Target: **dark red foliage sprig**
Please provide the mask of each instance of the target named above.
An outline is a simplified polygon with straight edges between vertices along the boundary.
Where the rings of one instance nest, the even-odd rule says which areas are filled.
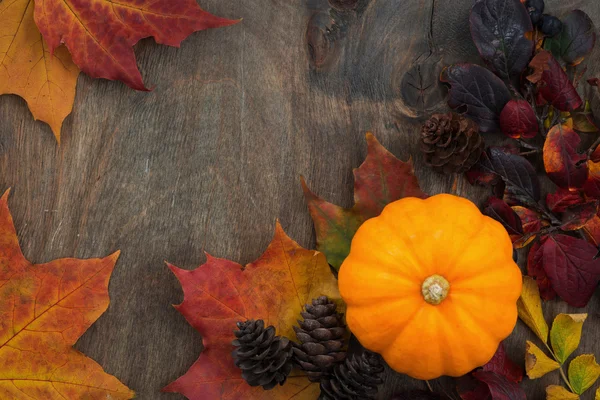
[[[584,134],[599,133],[589,103],[577,89],[597,90],[600,80],[593,77],[584,77],[586,70],[579,65],[593,49],[596,39],[594,23],[581,9],[573,11],[560,20],[543,12],[543,0],[476,0],[471,12],[470,27],[475,45],[488,68],[470,64],[457,64],[446,67],[440,79],[449,85],[448,104],[477,123],[483,133],[500,132],[515,140],[514,144],[502,147],[488,147],[466,177],[471,183],[491,186],[494,194],[484,205],[483,212],[505,225],[516,249],[528,246],[527,273],[536,279],[544,299],[552,299],[557,295],[574,307],[586,307],[600,280],[600,218],[599,214],[600,188],[600,139],[595,141]],[[546,176],[558,187],[544,197],[535,166],[543,163]],[[476,380],[492,386],[499,378],[485,375],[489,371],[481,371]],[[486,391],[480,384],[473,389]]]

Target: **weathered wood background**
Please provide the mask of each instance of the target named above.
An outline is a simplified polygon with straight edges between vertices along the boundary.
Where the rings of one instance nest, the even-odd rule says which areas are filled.
[[[182,301],[181,287],[162,261],[166,260],[189,270],[204,262],[204,251],[244,263],[257,259],[270,241],[277,217],[289,235],[305,247],[314,246],[315,238],[298,179],[302,173],[316,193],[337,204],[352,205],[352,168],[361,164],[366,152],[364,134],[369,129],[400,159],[413,158],[422,187],[429,193],[450,192],[453,178],[435,175],[423,163],[418,148],[419,118],[444,105],[436,81],[440,66],[455,62],[479,61],[468,28],[468,14],[473,0],[334,0],[321,0],[203,0],[201,6],[211,12],[228,18],[244,18],[237,26],[193,34],[180,49],[158,46],[148,39],[137,46],[138,61],[146,82],[155,89],[150,93],[136,92],[119,83],[80,76],[74,112],[64,124],[62,144],[58,147],[47,125],[33,121],[24,101],[14,96],[0,96],[0,191],[13,187],[10,204],[25,255],[33,262],[44,262],[61,257],[99,257],[121,248],[122,253],[110,284],[111,306],[76,346],[137,392],[139,399],[182,399],[180,395],[159,393],[159,389],[184,373],[201,352],[201,338],[170,305]],[[600,295],[591,300],[581,350],[600,355]],[[547,9],[557,15],[572,8],[583,8],[600,26],[600,3],[596,0],[547,0]],[[425,387],[425,383],[389,373],[380,398],[385,400],[396,390]],[[507,343],[512,357],[522,363],[525,339],[533,337],[521,322]],[[546,384],[560,384],[557,372],[539,380],[524,382],[529,399],[542,400]],[[487,192],[460,179],[457,192],[481,203]],[[557,312],[579,312],[556,300],[544,306],[549,322]],[[587,64],[592,74],[600,72],[598,50]],[[447,382],[433,381],[433,387],[440,391]],[[593,399],[592,389],[583,399]]]

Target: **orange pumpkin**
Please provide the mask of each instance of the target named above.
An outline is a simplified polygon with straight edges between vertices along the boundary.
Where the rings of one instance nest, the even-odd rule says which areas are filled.
[[[425,199],[407,198],[388,204],[380,215],[365,222],[359,229],[353,239],[350,253],[343,263],[339,272],[339,286],[341,294],[347,305],[347,323],[351,331],[367,349],[380,353],[392,369],[419,379],[432,379],[443,375],[460,376],[488,362],[494,354],[500,342],[512,332],[517,320],[516,302],[521,292],[522,274],[512,258],[512,245],[508,234],[500,223],[482,214],[471,201],[455,196],[442,194]]]

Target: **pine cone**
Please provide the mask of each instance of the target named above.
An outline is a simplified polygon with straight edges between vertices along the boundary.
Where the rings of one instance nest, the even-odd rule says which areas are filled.
[[[301,344],[294,343],[294,350],[295,361],[307,374],[311,381],[318,382],[322,376],[331,370],[335,364],[343,360],[346,354],[343,350],[345,330],[342,314],[336,312],[336,304],[332,302],[325,296],[321,296],[305,306],[305,312],[300,313],[305,321],[298,321],[300,327],[294,326],[297,337]]]
[[[321,392],[319,400],[366,399],[375,399],[378,391],[377,386],[383,383],[381,376],[384,369],[381,358],[378,354],[366,350],[359,354],[353,354],[347,358],[344,362],[335,366],[333,373],[329,376],[322,379],[320,384]]]
[[[421,133],[421,149],[425,156],[426,163],[438,172],[446,174],[466,172],[477,162],[484,148],[484,143],[476,123],[460,115],[451,112],[446,114],[435,114],[423,125]]]
[[[237,338],[231,343],[238,348],[232,353],[236,366],[242,370],[242,376],[250,386],[261,386],[266,390],[270,390],[278,384],[284,384],[293,367],[292,360],[293,355],[291,342],[287,338],[275,335],[275,328],[271,325],[265,329],[263,320],[250,320],[236,323],[239,330],[233,332]]]

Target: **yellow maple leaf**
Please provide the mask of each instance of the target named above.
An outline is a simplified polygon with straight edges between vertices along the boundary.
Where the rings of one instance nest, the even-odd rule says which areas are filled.
[[[73,62],[67,49],[63,46],[57,48],[55,52],[51,54],[41,35],[34,21],[34,0],[29,0],[0,1],[0,94],[15,94],[25,99],[35,119],[44,121],[50,126],[57,140],[60,141],[61,126],[64,120],[72,111],[77,80],[80,71]]]
[[[540,349],[536,345],[529,341],[526,341],[526,347],[525,364],[527,376],[531,379],[536,379],[541,377],[550,372],[560,368],[560,365],[555,361],[551,359]]]

